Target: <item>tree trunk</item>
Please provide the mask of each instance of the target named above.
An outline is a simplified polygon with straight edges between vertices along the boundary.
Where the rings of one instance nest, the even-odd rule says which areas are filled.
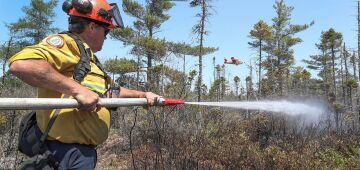
[[[345,45],[344,48],[344,57],[345,71],[345,81],[347,82],[349,79],[349,74],[348,70],[347,57],[348,59],[346,48],[345,50]]]
[[[344,42],[344,53],[343,58],[344,56],[345,72],[345,89],[348,95],[348,96],[345,97],[346,104],[348,107],[351,100],[349,92],[349,87],[347,86],[348,84],[349,78],[348,73],[349,75],[348,71],[347,58],[348,58],[347,53],[348,55],[345,44]]]
[[[351,110],[352,111],[353,111],[352,98],[352,87],[351,86],[346,88],[348,88],[348,99],[349,97],[348,103],[349,107]]]
[[[269,59],[268,60],[270,61],[271,65],[271,76],[270,81],[272,85],[272,95],[275,95],[276,90],[275,88],[276,86],[275,79],[274,75],[275,77],[275,71],[274,67],[273,56],[271,55],[269,55]]]
[[[198,102],[200,102],[202,98],[202,88],[201,90],[202,82],[202,64],[203,42],[205,25],[206,9],[206,1],[204,0],[202,0],[202,14],[201,18],[200,37],[199,58],[199,68],[198,83],[197,87],[198,91]]]
[[[250,82],[248,81],[246,81],[246,100],[248,101],[249,100],[250,92]]]
[[[259,83],[258,91],[258,95],[260,98],[262,94],[261,91],[261,87],[262,71],[262,41],[260,38],[259,53],[259,79],[258,83]]]
[[[328,68],[327,65],[327,61],[328,60],[324,61],[324,77],[323,82],[324,86],[323,84],[324,88],[323,89],[327,100],[329,99],[328,88],[328,83],[327,85],[328,81],[328,70],[327,72]],[[325,51],[323,51],[323,56],[325,56]]]
[[[152,52],[148,52],[147,55],[147,84],[149,84],[149,87],[147,88],[151,88],[148,90],[152,90],[150,89],[154,88],[153,86],[152,71],[152,64],[153,54]],[[153,31],[150,27],[149,30],[149,35],[151,39],[153,36]]]
[[[360,80],[360,1],[358,1],[358,19],[357,17],[358,21],[358,77],[359,75],[358,79],[359,78],[358,80]],[[359,119],[358,117],[359,124],[360,126],[360,108],[359,110]],[[358,96],[359,97],[359,93]],[[357,99],[359,100],[360,100],[360,99]]]
[[[345,47],[345,43],[344,42],[345,57],[345,61],[346,77],[346,83],[347,87],[346,85],[347,93],[348,97],[346,98],[348,99],[347,102],[349,103],[347,103],[349,107],[351,110],[351,111],[353,110],[352,105],[353,105],[352,90],[352,86],[353,85],[349,84],[350,79],[350,75],[349,70],[347,66],[347,58],[349,57],[348,54],[351,54],[347,52]],[[355,68],[356,70],[355,62],[353,62],[353,68],[355,80],[356,78],[355,73],[356,75]],[[354,56],[353,56],[351,57],[356,57]]]
[[[214,79],[214,83],[216,80],[216,69],[215,56],[213,58],[213,69],[214,69],[213,73]]]
[[[356,69],[357,69],[356,66],[356,57],[355,52],[353,52],[352,59],[351,61],[353,66],[353,75],[355,80],[357,80]]]
[[[358,1],[358,19],[357,17],[358,21],[358,72],[359,70],[358,74],[359,78],[358,76],[358,80],[360,80],[360,1]]]
[[[238,96],[239,92],[239,84],[240,83],[236,82],[235,83],[236,88],[235,86],[236,90],[236,96]]]
[[[277,81],[278,81],[277,83],[279,91],[279,95],[282,96],[282,83],[283,85],[282,81],[283,77],[282,79],[282,69],[280,63],[281,65],[281,57],[279,53],[278,55],[280,56],[277,56]],[[277,49],[280,50],[280,43],[278,40],[277,45]]]
[[[341,56],[340,59],[340,70],[341,82],[342,94],[343,104],[346,105],[346,93],[344,81],[343,66],[343,56]]]
[[[334,48],[332,45],[331,49],[332,61],[332,71],[333,83],[334,97],[334,101],[336,101],[337,95],[336,83],[335,68],[335,55]]]
[[[137,60],[138,66],[137,64],[136,78],[136,90],[139,90],[139,84],[140,86],[139,80],[140,82],[140,71],[141,65],[140,64],[141,60],[140,56],[137,56]]]

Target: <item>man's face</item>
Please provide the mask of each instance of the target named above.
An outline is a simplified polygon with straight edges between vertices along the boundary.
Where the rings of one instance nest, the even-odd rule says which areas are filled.
[[[107,33],[108,35],[109,30],[106,25],[98,24],[93,22],[91,23],[90,24],[91,29],[92,27],[91,36],[92,42],[88,42],[92,44],[92,48],[93,52],[96,52],[101,50],[105,39],[106,39]]]

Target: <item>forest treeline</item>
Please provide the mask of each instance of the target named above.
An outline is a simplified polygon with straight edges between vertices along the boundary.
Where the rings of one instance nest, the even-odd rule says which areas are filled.
[[[107,71],[119,85],[129,88],[155,92],[163,96],[183,99],[187,101],[249,101],[278,99],[295,96],[301,99],[314,98],[328,103],[328,110],[318,122],[304,123],[295,117],[261,111],[239,110],[184,105],[172,107],[143,109],[138,107],[120,108],[112,112],[112,132],[106,143],[98,147],[99,158],[97,169],[360,169],[360,99],[358,83],[360,79],[360,64],[359,51],[349,47],[343,39],[343,34],[331,27],[321,32],[318,43],[313,44],[319,51],[304,60],[306,68],[296,66],[294,46],[303,42],[297,34],[316,24],[313,20],[305,24],[293,24],[291,15],[294,7],[286,5],[285,0],[275,0],[273,7],[276,13],[269,23],[260,20],[254,24],[248,35],[252,40],[247,44],[258,56],[255,63],[248,65],[250,71],[247,77],[226,77],[226,66],[215,64],[216,57],[208,58],[213,53],[222,47],[206,47],[204,44],[211,31],[207,29],[216,8],[211,0],[193,0],[181,2],[166,0],[149,0],[145,1],[123,0],[122,5],[125,14],[133,18],[134,22],[128,24],[125,28],[112,30],[110,34],[111,38],[123,42],[123,46],[130,47],[130,56],[97,56],[101,59],[108,57],[103,63]],[[48,35],[63,31],[53,26],[55,16],[59,11],[54,11],[55,7],[63,3],[56,0],[31,0],[29,4],[21,9],[25,14],[14,23],[5,23],[8,33],[8,40],[0,44],[0,59],[3,67],[0,88],[0,97],[36,97],[36,90],[7,72],[7,59],[26,46],[38,43]],[[0,112],[0,169],[14,169],[25,157],[17,151],[16,144],[19,120],[26,111],[9,111]],[[175,7],[176,3],[187,3],[198,12],[193,15],[198,19],[191,30],[196,42],[174,42],[158,35],[162,24],[172,18],[167,12]],[[203,60],[213,59],[213,72],[203,73]],[[196,58],[198,69],[190,70],[184,65],[190,57]],[[202,77],[211,74],[214,80],[207,86]]]

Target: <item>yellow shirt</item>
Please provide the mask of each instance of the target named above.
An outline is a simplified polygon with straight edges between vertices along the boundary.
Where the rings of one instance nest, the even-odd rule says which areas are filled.
[[[49,133],[49,139],[55,139],[64,143],[75,143],[92,145],[96,145],[100,144],[106,140],[108,136],[110,124],[110,113],[106,108],[102,108],[99,112],[84,112],[77,109],[62,109],[55,121]],[[56,34],[48,37],[38,44],[37,45],[29,46],[13,56],[9,60],[10,64],[16,60],[37,59],[44,59],[60,73],[70,78],[73,76],[75,66],[80,59],[80,53],[76,43],[72,38],[65,34]],[[93,61],[93,53],[91,53],[91,70],[85,77],[81,84],[92,90],[102,93],[105,91],[105,82],[104,73],[97,67]],[[38,110],[36,115],[38,124],[42,132],[44,132],[51,117],[55,110]],[[40,88],[38,88],[38,98],[62,98],[64,95],[56,91]],[[85,48],[89,47],[85,42],[84,44]]]

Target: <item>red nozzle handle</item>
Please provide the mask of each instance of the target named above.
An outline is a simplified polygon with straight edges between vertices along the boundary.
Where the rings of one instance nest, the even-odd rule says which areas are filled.
[[[185,104],[185,101],[183,100],[177,99],[165,98],[161,97],[160,100],[160,102],[159,102],[161,106],[172,106],[181,104]]]

